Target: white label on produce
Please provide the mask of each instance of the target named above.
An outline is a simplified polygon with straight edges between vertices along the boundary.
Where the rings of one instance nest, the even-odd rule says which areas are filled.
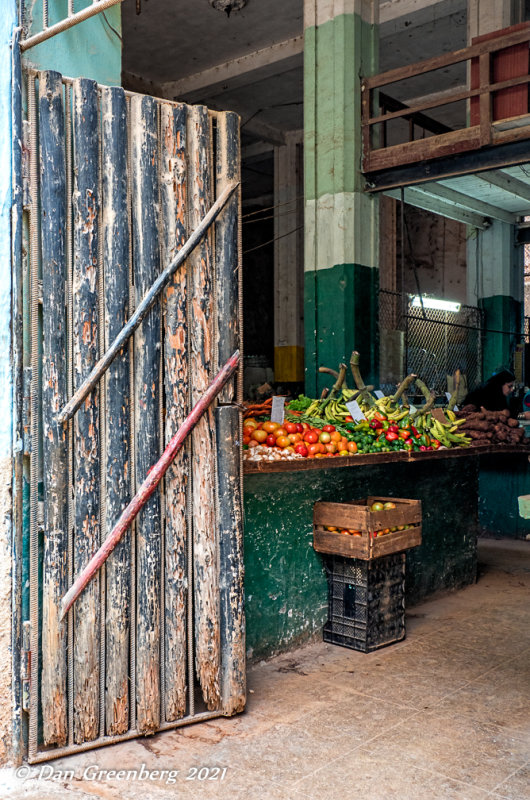
[[[366,419],[366,418],[357,401],[354,400],[347,403],[346,402],[346,406],[349,410],[350,414],[355,422],[360,422]]]
[[[412,416],[416,413],[417,409],[416,408],[413,404],[410,404],[409,407],[409,415]]]
[[[285,414],[284,404],[285,402],[285,398],[281,396],[274,396],[272,400],[271,419],[272,422],[276,422],[283,425]]]
[[[374,393],[375,397],[379,399],[383,398],[384,397],[384,393],[380,390],[375,390]]]

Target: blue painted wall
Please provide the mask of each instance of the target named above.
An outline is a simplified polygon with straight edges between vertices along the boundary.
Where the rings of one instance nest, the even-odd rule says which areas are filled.
[[[24,57],[24,63],[32,65],[39,69],[50,69],[55,70],[69,77],[87,77],[106,85],[121,85],[121,57],[122,53],[121,32],[121,3],[91,18],[27,51]],[[30,34],[42,31],[42,0],[26,0],[26,18]],[[49,0],[49,26],[67,17],[67,0]],[[93,0],[75,0],[74,10],[78,11],[90,4]]]

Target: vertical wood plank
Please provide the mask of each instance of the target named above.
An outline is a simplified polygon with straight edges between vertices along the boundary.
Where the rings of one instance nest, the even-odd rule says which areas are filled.
[[[165,715],[167,722],[183,717],[186,709],[186,617],[187,583],[186,577],[187,507],[189,461],[189,449],[186,445],[180,450],[165,476],[166,515],[165,526]],[[166,266],[185,242],[188,235],[187,210],[186,122],[187,107],[161,104],[161,247],[162,269]],[[164,293],[164,373],[166,409],[165,438],[166,445],[178,429],[188,412],[189,385],[188,375],[187,306],[186,298],[187,288],[186,268],[179,269]]]
[[[241,495],[239,435],[240,431],[239,412],[237,406],[219,406],[216,410],[216,426],[218,454],[218,509],[217,524],[219,540],[220,588],[221,697],[222,711],[228,715],[243,711],[246,700],[246,670],[243,565],[243,521]]]
[[[129,253],[129,234],[127,200],[127,118],[126,99],[123,89],[103,87],[101,91],[103,198],[102,233],[103,239],[103,262],[106,266],[105,279],[105,346],[112,342],[128,319],[129,313],[128,265]],[[107,560],[106,573],[106,734],[117,735],[126,732],[129,726],[130,559],[131,555],[130,531],[127,531]],[[105,385],[105,405],[107,413],[106,500],[106,536],[111,531],[130,498],[129,485],[130,456],[129,449],[130,424],[129,381],[129,353],[126,347],[109,367]]]
[[[75,391],[96,363],[98,354],[98,218],[99,208],[98,185],[98,108],[96,83],[86,78],[73,81],[72,94],[73,167],[74,176],[73,199],[73,371]],[[73,433],[74,437],[74,575],[79,574],[99,547],[99,391],[96,387],[74,417]],[[74,610],[74,741],[78,743],[96,738],[99,730],[99,626],[100,622],[99,593],[99,576],[95,576],[76,604]]]
[[[40,184],[41,219],[43,346],[42,379],[44,522],[45,527],[42,578],[42,679],[41,694],[44,744],[65,745],[67,736],[66,684],[66,625],[59,623],[59,602],[67,587],[67,436],[66,426],[56,424],[55,418],[67,399],[66,359],[67,355],[65,230],[66,224],[63,93],[60,74],[50,71],[39,74]]]
[[[150,499],[137,517],[137,645],[136,661],[137,691],[137,727],[140,732],[147,733],[156,730],[160,721],[160,539],[161,529],[159,492]],[[157,105],[153,97],[135,96],[131,100],[133,262],[136,302],[140,301],[160,272],[158,227],[158,134]],[[135,333],[134,341],[135,363],[135,401],[136,469],[138,481],[142,482],[159,457],[159,385],[160,307],[156,303]]]
[[[217,535],[215,525],[215,426],[213,410],[210,406],[192,433],[192,490],[193,512],[194,579],[195,660],[197,673],[204,700],[209,710],[218,709],[220,702],[219,580],[218,568]],[[189,298],[190,306],[190,377],[192,405],[197,402],[213,375],[214,359],[212,238],[211,230],[195,250],[191,258]],[[189,108],[188,122],[189,178],[190,207],[189,224],[192,231],[204,216],[212,202],[210,151],[210,125],[206,108],[201,106]]]
[[[238,225],[240,194],[240,188],[229,200],[215,225],[215,238],[216,256],[215,260],[216,278],[216,303],[218,364],[223,364],[240,345],[239,316],[239,276]],[[217,196],[231,182],[240,178],[239,116],[233,112],[217,115],[217,139],[216,182]],[[225,387],[219,398],[221,402],[230,403],[235,397],[235,377]]]
[[[219,539],[220,642],[221,652],[221,700],[223,712],[230,715],[244,709],[246,697],[244,596],[243,577],[243,536],[239,437],[240,416],[236,406],[216,408],[218,500],[216,525]],[[239,292],[240,288],[238,240],[239,195],[238,191],[230,200],[216,223],[215,237],[216,255],[216,290],[217,343],[219,363],[223,364],[234,350],[240,346]],[[233,113],[217,114],[216,188],[218,194],[225,188],[226,184],[240,178],[239,116]],[[228,404],[236,398],[234,378],[225,388],[219,398]]]

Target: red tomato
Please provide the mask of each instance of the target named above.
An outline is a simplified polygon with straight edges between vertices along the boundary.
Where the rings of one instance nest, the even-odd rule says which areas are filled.
[[[250,441],[250,436],[243,436],[243,443],[244,445],[248,445]]]
[[[349,416],[344,417],[344,421],[347,422],[352,422],[354,421],[352,416],[348,415]]]
[[[267,435],[266,444],[270,447],[275,445],[276,441],[275,437],[271,434]]]
[[[309,430],[304,433],[303,437],[304,441],[308,442],[309,443],[313,443],[318,442],[319,437],[318,433],[312,430]]]
[[[253,431],[252,436],[253,439],[258,442],[261,443],[265,442],[268,436],[267,432],[261,429],[257,429]]]
[[[289,440],[294,444],[302,440],[302,435],[298,433],[289,433],[288,436]]]
[[[296,428],[298,433],[302,433],[304,431],[304,427],[303,423],[296,423]]]
[[[251,436],[254,430],[257,429],[257,423],[251,424],[253,425],[247,425],[245,422],[245,425],[243,429],[243,435],[246,436]]]
[[[335,442],[332,442],[325,445],[326,451],[331,454],[335,454],[337,451],[337,446]]]
[[[292,443],[290,441],[287,436],[282,436],[276,437],[276,446],[283,448],[291,446]]]
[[[324,432],[331,433],[335,431],[336,430],[334,426],[332,425],[324,425],[322,429]]]
[[[309,444],[307,448],[308,450],[308,454],[314,456],[321,453],[320,452],[320,444],[318,443],[314,443],[314,442]]]
[[[284,423],[284,427],[287,433],[290,434],[296,433],[297,429],[297,427],[296,423],[289,422],[285,422],[287,423]]]
[[[281,436],[286,436],[287,434],[286,430],[282,427],[279,427],[274,430],[273,435],[277,438]]]
[[[303,457],[307,457],[308,453],[308,449],[306,445],[302,442],[298,442],[294,447],[295,453],[297,453],[303,456]]]

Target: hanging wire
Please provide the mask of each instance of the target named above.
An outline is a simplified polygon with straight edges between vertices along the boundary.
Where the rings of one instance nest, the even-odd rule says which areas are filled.
[[[251,216],[254,216],[261,213],[279,208],[283,206],[288,205],[303,198],[303,195],[300,195],[290,200],[257,210],[243,215],[241,219],[245,219]]]
[[[277,241],[298,231],[302,229],[305,226],[301,225],[288,232],[277,237],[271,239],[256,246],[243,251],[243,255],[244,255],[259,249]]]
[[[255,219],[247,220],[242,224],[246,225],[256,223],[273,219],[278,219],[289,215],[298,212],[296,208],[289,211],[286,211],[279,214],[272,214],[262,217]]]

